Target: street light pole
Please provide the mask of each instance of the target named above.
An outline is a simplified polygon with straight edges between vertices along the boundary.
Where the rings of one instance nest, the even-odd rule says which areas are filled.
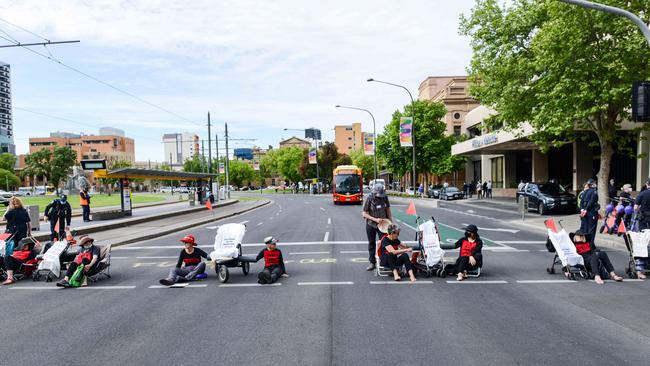
[[[376,82],[385,84],[401,88],[405,90],[408,94],[411,100],[412,112],[412,126],[411,130],[412,146],[412,178],[413,194],[415,197],[417,188],[415,181],[417,179],[416,172],[416,155],[415,123],[415,109],[414,100],[412,95],[408,88],[401,85],[383,81],[372,79],[374,78],[369,78],[366,82]]]
[[[644,35],[647,41],[650,46],[650,28],[639,17],[632,13],[626,10],[619,8],[598,3],[588,1],[580,0],[559,0],[565,3],[580,6],[586,8],[609,13],[628,18],[630,20],[636,24]]]
[[[373,126],[373,144],[374,166],[374,180],[376,181],[378,177],[377,174],[377,164],[376,143],[376,125],[374,116],[369,110],[361,108],[347,106],[337,105],[334,107],[339,108],[343,108],[363,111],[367,112],[371,117],[372,118]]]

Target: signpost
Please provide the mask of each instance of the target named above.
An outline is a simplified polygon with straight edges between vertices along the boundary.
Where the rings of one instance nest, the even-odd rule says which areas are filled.
[[[126,216],[132,216],[132,208],[131,195],[129,183],[130,183],[128,179],[120,179],[121,199],[121,206],[122,210]]]

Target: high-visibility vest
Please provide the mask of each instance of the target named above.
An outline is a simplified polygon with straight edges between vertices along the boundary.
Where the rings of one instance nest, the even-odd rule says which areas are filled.
[[[80,205],[82,206],[89,205],[88,199],[86,197],[83,192],[80,192]]]

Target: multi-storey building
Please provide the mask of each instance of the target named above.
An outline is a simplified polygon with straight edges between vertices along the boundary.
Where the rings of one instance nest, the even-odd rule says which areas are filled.
[[[135,162],[135,153],[134,140],[125,136],[111,135],[82,135],[63,132],[55,132],[50,134],[50,137],[37,137],[29,139],[29,152],[33,153],[45,148],[52,150],[58,146],[66,146],[71,148],[76,151],[78,160],[85,159],[106,159],[108,162],[120,160]]]
[[[461,135],[463,123],[468,112],[479,106],[479,102],[469,95],[469,83],[466,76],[441,76],[439,77],[428,77],[419,85],[419,99],[441,102],[446,107],[447,111],[444,120],[447,127],[446,130],[447,135]]]
[[[13,136],[12,104],[11,93],[10,70],[10,65],[2,62],[0,62],[0,152],[15,154],[15,148]]]
[[[335,133],[335,144],[337,148],[339,153],[349,155],[353,151],[358,149],[363,148],[363,134],[361,128],[361,123],[356,122],[349,125],[338,125],[334,127]]]
[[[191,133],[173,133],[169,134],[164,134],[163,138],[164,156],[163,160],[175,170],[181,170],[186,159],[191,159],[195,154],[200,154],[200,144],[198,135]]]

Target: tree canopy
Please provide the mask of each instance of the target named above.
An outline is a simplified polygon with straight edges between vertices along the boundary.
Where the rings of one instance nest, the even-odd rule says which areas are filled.
[[[279,149],[276,156],[278,173],[288,181],[296,183],[301,181],[302,177],[300,171],[301,162],[303,161],[305,153],[304,149],[299,147],[290,147]]]
[[[183,172],[191,172],[200,173],[207,172],[207,159],[200,155],[195,155],[185,160],[183,166]],[[211,167],[214,173],[215,166]]]
[[[11,171],[1,168],[0,169],[0,188],[8,190],[19,187],[21,183],[20,179]]]
[[[9,171],[13,173],[14,172],[14,168],[17,159],[15,155],[8,153],[3,153],[1,154],[0,155],[0,169],[3,169]]]
[[[25,175],[42,176],[57,189],[62,180],[68,177],[71,172],[71,168],[75,164],[77,156],[75,151],[68,147],[55,147],[53,151],[46,149],[42,149],[31,154],[26,155],[25,160],[25,168],[22,173]]]
[[[598,179],[601,204],[604,208],[611,158],[618,145],[622,146],[630,135],[616,133],[623,121],[628,118],[631,107],[631,88],[633,80],[647,80],[650,75],[650,49],[643,35],[633,23],[624,18],[555,1],[517,0],[503,8],[497,0],[479,0],[468,17],[461,17],[461,34],[470,37],[473,53],[470,67],[471,93],[483,104],[494,108],[499,113],[487,123],[492,126],[504,125],[508,129],[517,129],[525,120],[537,131],[530,139],[543,147],[558,146],[593,133],[601,151]],[[608,0],[608,4],[622,8],[641,16],[646,24],[650,22],[650,2],[619,0]]]
[[[250,182],[255,179],[257,174],[251,166],[245,162],[237,160],[229,160],[229,183],[235,186],[240,187]]]
[[[366,155],[364,149],[360,148],[351,152],[350,157],[352,161],[352,164],[362,169],[364,181],[368,181],[374,179],[374,159],[373,155]]]

